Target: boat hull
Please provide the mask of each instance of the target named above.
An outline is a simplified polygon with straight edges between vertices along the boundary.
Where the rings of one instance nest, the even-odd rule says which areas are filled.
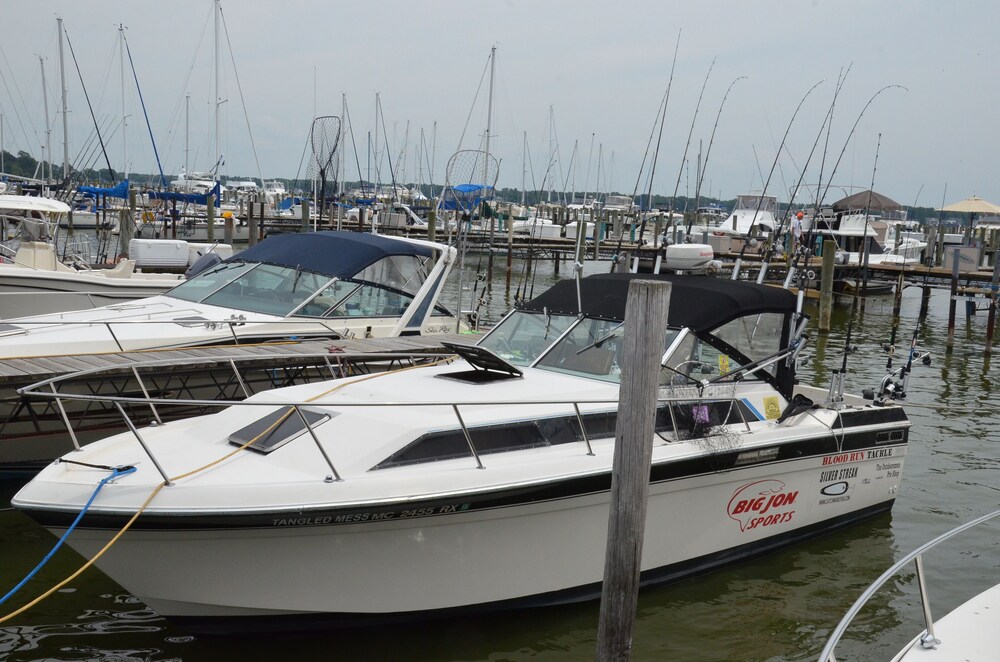
[[[96,564],[105,572],[159,613],[201,632],[226,632],[241,629],[297,630],[322,625],[426,619],[461,612],[559,604],[598,597],[603,573],[610,498],[610,474],[606,472],[486,494],[458,494],[433,500],[287,512],[142,517]],[[738,468],[740,454],[730,460],[738,466],[724,471],[712,470],[712,455],[694,462],[653,464],[642,561],[643,583],[663,583],[769,552],[891,509],[902,472],[906,445],[849,445],[839,452],[834,439],[804,441],[815,453],[798,459],[781,459],[796,453],[755,453],[744,457],[776,459]],[[125,518],[88,519],[68,540],[85,558],[96,554]],[[59,536],[65,528],[53,522],[72,515],[27,510]],[[892,439],[906,438],[904,426]]]

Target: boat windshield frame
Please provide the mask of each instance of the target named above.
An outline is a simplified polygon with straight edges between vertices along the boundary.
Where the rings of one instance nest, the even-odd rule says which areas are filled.
[[[621,367],[619,359],[624,350],[625,323],[621,320],[586,315],[552,314],[547,311],[515,310],[506,316],[477,343],[513,365],[523,366],[608,382],[620,383]],[[660,385],[702,383],[709,381],[764,381],[783,394],[777,362],[760,363],[769,357],[779,354],[786,344],[787,315],[779,313],[755,313],[735,318],[714,328],[698,332],[688,327],[667,327],[661,360]],[[567,325],[551,336],[537,335],[525,339],[516,337],[519,332],[553,328],[553,320],[563,321]],[[753,347],[759,332],[761,346]],[[748,347],[741,348],[743,335]],[[530,328],[524,322],[538,322]]]

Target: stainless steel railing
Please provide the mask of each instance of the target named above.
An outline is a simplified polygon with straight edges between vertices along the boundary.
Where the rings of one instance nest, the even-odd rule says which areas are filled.
[[[918,590],[925,630],[919,637],[920,645],[925,648],[934,648],[942,642],[936,638],[934,631],[934,620],[931,613],[930,604],[923,561],[923,554],[961,533],[1000,516],[1000,509],[959,526],[922,545],[900,559],[869,586],[858,598],[833,631],[819,657],[819,662],[836,662],[835,649],[854,619],[861,610],[886,583],[912,562],[915,567]]]
[[[553,411],[552,415],[563,415],[576,420],[588,456],[595,456],[581,405],[591,406],[590,414],[607,413],[617,408],[618,398],[582,399],[563,399],[482,401],[478,400],[446,402],[422,401],[336,402],[270,400],[262,399],[251,402],[228,399],[166,398],[151,397],[139,369],[155,369],[166,366],[176,367],[187,362],[171,360],[134,363],[128,367],[144,397],[58,391],[61,383],[107,372],[109,368],[94,368],[44,380],[18,390],[19,395],[54,400],[72,436],[73,431],[64,409],[65,401],[99,402],[112,404],[165,481],[170,482],[168,475],[126,410],[126,406],[148,406],[156,422],[163,422],[162,409],[172,406],[211,408],[226,408],[234,405],[286,408],[302,422],[305,430],[316,445],[331,473],[325,480],[343,480],[315,432],[315,424],[309,422],[302,409],[373,407],[399,408],[410,407],[450,407],[478,468],[484,469],[481,450],[476,447],[473,438],[475,427],[468,425],[462,414],[462,408],[546,406],[566,407],[563,412]],[[678,430],[678,408],[693,406],[698,400],[687,391],[675,397],[663,397],[663,387],[658,402],[667,406],[673,433],[673,439],[662,438],[664,443],[688,440],[689,436],[682,437]],[[367,362],[389,368],[402,361],[410,362],[406,367],[417,367],[416,361],[445,360],[449,355],[406,353],[395,354],[373,353],[364,356]],[[739,425],[746,434],[753,432],[736,396],[724,397],[714,393],[705,396],[703,401],[729,406],[724,425]],[[257,363],[268,360],[265,356],[256,355],[248,357],[219,357],[192,359],[189,363],[203,365],[207,362],[230,367],[245,393],[249,394],[236,362],[244,361]],[[333,376],[344,373],[335,368],[329,358],[339,361],[338,355],[310,355],[310,360],[321,358]],[[729,423],[735,409],[738,423]],[[289,357],[283,354],[280,359],[287,364]],[[307,356],[297,357],[305,361]]]

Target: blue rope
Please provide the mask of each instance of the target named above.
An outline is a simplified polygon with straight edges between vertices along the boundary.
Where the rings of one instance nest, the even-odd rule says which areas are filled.
[[[102,479],[85,505],[72,524],[49,552],[35,568],[0,600],[1,605],[15,594],[40,571],[62,545],[84,516],[103,487],[109,482],[118,477],[130,474],[136,471],[135,467],[130,466],[123,469],[113,468],[112,474]]]

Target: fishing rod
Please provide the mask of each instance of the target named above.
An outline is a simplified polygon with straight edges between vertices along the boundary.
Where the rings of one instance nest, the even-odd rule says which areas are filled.
[[[676,198],[687,157],[693,131],[708,80],[717,60],[713,58],[703,83],[689,130],[689,132],[680,165],[671,202],[668,206],[668,224],[673,227],[673,238],[676,243],[676,225],[673,218],[673,211],[676,204]],[[650,196],[651,198],[652,179],[651,177],[650,186]]]
[[[868,239],[867,233],[869,225],[869,217],[876,173],[877,169],[877,162],[880,149],[881,137],[882,133],[879,133],[874,160],[871,185],[868,193],[865,210],[865,218],[863,231],[861,248],[864,252],[863,257],[859,252],[859,262],[862,266],[862,299],[866,296],[867,292],[868,272],[868,266],[870,250],[870,243]]]
[[[659,121],[659,132],[656,151],[658,152],[661,137],[665,120],[665,116],[673,81],[680,40],[681,31],[679,28],[667,87],[653,126],[653,130],[656,130],[657,121]],[[619,236],[618,243],[613,256],[611,270],[614,271],[617,264],[625,233],[623,228]],[[642,171],[645,165],[646,155],[644,155],[639,174],[637,177],[636,184],[633,190],[632,199],[633,201],[637,194]],[[642,222],[638,241],[641,243],[642,237],[642,230],[644,230],[644,221]],[[652,141],[652,132],[648,144],[646,153],[648,155],[649,147]],[[642,212],[640,203],[640,214]]]
[[[799,295],[801,299],[808,283],[803,274],[799,274],[798,264],[801,259],[807,266],[812,254],[812,244],[818,223],[820,209],[845,152],[862,117],[874,100],[882,93],[891,88],[899,88],[909,91],[905,87],[898,85],[887,85],[876,92],[868,101],[858,115],[846,139],[825,187],[821,194],[818,189],[822,187],[822,180],[817,190],[817,196],[812,220],[803,245],[803,250],[797,253],[785,281],[785,287],[788,288],[797,274],[800,278]]]
[[[700,206],[700,192],[711,151],[714,141],[716,130],[718,126],[722,111],[731,90],[739,80],[746,79],[748,76],[740,76],[733,80],[727,90],[719,107],[714,125],[711,133],[709,146],[706,152],[705,159],[701,171],[698,175],[695,194],[696,199],[695,206],[695,216],[697,216],[697,211]],[[691,221],[688,222],[685,235],[689,237],[691,230]]]
[[[857,347],[851,345],[851,339],[854,319],[853,321],[853,316],[849,319],[846,334],[841,365],[840,369],[834,369],[832,374],[827,402],[833,409],[839,409],[842,405],[845,391],[847,367],[848,359],[849,355],[857,351]]]
[[[789,203],[765,251],[756,283],[761,285],[766,277],[770,261],[773,257],[776,249],[776,241],[785,233],[785,224],[790,218],[792,203],[796,197],[803,182],[810,163],[815,153],[819,140],[822,136],[825,129],[832,125],[832,119],[837,99],[841,90],[847,74],[843,73],[838,79],[830,106],[803,167],[796,185],[792,191]],[[785,283],[786,290],[789,284]]]
[[[787,126],[782,140],[776,152],[776,155],[760,196],[749,229],[748,227],[747,238],[742,247],[734,265],[732,276],[732,280],[738,279],[744,253],[749,243],[766,191],[791,128],[798,113],[805,101],[815,88],[819,86],[823,81],[821,80],[812,86],[805,94],[800,101],[793,114]]]

